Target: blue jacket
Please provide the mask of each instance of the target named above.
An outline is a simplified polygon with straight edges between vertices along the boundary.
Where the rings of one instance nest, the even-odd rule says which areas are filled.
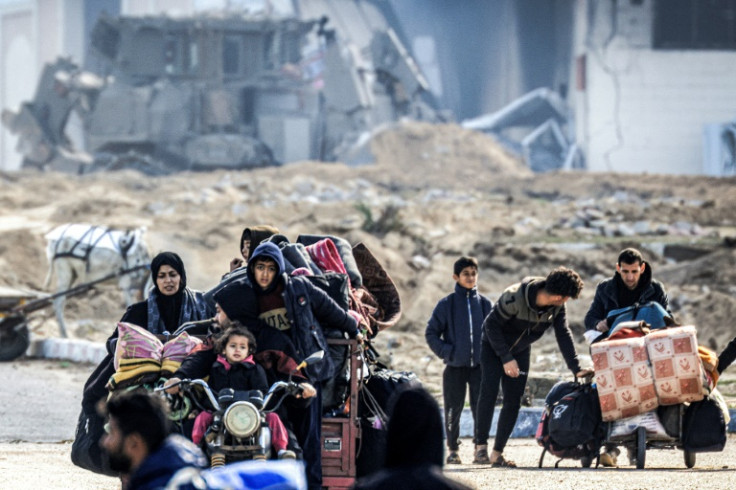
[[[483,321],[491,310],[492,304],[488,298],[478,293],[476,288],[469,290],[456,283],[454,292],[438,302],[427,325],[425,332],[425,338],[431,350],[444,361],[447,365],[455,367],[472,367],[480,364],[480,351]]]
[[[206,458],[194,443],[180,435],[171,434],[158,449],[149,455],[131,476],[127,488],[129,490],[152,490],[165,488],[172,476],[179,470],[185,467],[191,467],[203,469],[208,466]]]
[[[306,368],[306,373],[311,382],[322,382],[334,376],[335,366],[330,356],[323,328],[334,328],[347,333],[353,339],[359,332],[356,320],[352,317],[324,292],[303,276],[291,277],[284,273],[284,260],[280,248],[271,242],[263,242],[255,250],[249,260],[249,273],[254,288],[258,288],[257,283],[252,275],[252,264],[257,257],[264,255],[273,259],[278,265],[280,274],[276,280],[283,282],[284,288],[283,294],[287,317],[291,325],[289,332],[296,350],[297,362],[300,362],[313,353],[322,350],[326,353],[323,360]]]

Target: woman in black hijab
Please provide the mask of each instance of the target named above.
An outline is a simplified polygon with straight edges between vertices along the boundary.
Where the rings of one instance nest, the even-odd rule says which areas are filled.
[[[207,319],[212,317],[214,313],[205,301],[202,293],[191,289],[186,286],[186,273],[182,259],[175,252],[162,252],[153,258],[151,265],[151,276],[154,286],[150,291],[147,299],[129,306],[120,321],[133,324],[142,327],[155,334],[171,334],[181,325],[187,322]],[[117,328],[108,341],[108,350],[113,351],[118,335]]]

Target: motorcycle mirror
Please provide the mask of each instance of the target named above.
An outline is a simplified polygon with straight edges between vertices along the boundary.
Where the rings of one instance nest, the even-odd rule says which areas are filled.
[[[319,351],[315,352],[309,356],[300,363],[296,367],[291,373],[289,377],[289,381],[291,381],[291,374],[295,373],[306,366],[314,364],[324,358],[324,350]]]
[[[307,365],[311,365],[316,363],[324,358],[324,352],[325,351],[321,350],[312,354],[306,358],[303,362]]]

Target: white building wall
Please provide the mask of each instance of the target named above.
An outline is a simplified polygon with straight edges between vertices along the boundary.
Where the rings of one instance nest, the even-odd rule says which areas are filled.
[[[58,55],[70,56],[77,61],[82,60],[84,51],[82,22],[83,18],[83,0],[47,0],[9,1],[0,1],[0,108],[16,111],[20,108],[21,103],[32,99],[36,90],[41,71],[45,63],[53,61]],[[17,170],[21,164],[21,157],[15,149],[17,138],[9,133],[4,127],[0,127],[0,170]],[[71,134],[73,140],[79,135]]]
[[[2,2],[0,6],[0,108],[5,109],[17,110],[22,102],[29,99],[33,95],[37,81],[37,45],[35,31],[35,10],[33,2]],[[4,128],[0,126],[0,170],[14,170],[19,168],[21,164],[21,158],[16,150],[17,138]]]
[[[580,2],[575,22],[586,22],[585,36],[579,34],[576,43],[576,53],[585,55],[585,89],[576,93],[577,140],[583,146],[589,170],[646,173],[705,174],[703,159],[703,129],[706,124],[727,122],[736,119],[736,51],[670,50],[651,50],[651,0],[635,7],[624,1],[616,13],[611,10],[611,4]]]

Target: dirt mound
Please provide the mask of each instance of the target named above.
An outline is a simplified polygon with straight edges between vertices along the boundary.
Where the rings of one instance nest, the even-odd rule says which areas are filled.
[[[490,181],[486,177],[501,175],[511,178],[531,177],[532,173],[520,160],[507,152],[490,136],[479,132],[467,130],[452,124],[433,125],[426,123],[406,122],[378,133],[371,142],[371,148],[376,160],[377,171],[388,173],[392,182],[424,188],[434,186],[445,186],[449,180],[472,188],[481,188]]]
[[[612,275],[618,250],[630,245],[641,248],[668,289],[674,312],[682,322],[697,325],[703,343],[719,350],[732,336],[731,320],[736,312],[736,249],[725,247],[726,239],[735,236],[736,180],[688,176],[631,175],[567,172],[534,175],[488,136],[451,125],[401,124],[377,134],[372,144],[377,163],[353,168],[337,163],[305,162],[286,166],[238,172],[184,173],[156,179],[129,172],[76,176],[28,171],[0,176],[0,285],[41,291],[47,268],[44,234],[59,224],[79,222],[123,228],[145,226],[150,251],[174,250],[184,258],[190,286],[204,291],[215,285],[238,250],[238,241],[243,227],[261,223],[274,224],[292,241],[301,233],[340,235],[353,243],[364,242],[381,262],[399,287],[403,305],[401,322],[375,339],[376,348],[399,369],[414,369],[431,388],[438,390],[442,364],[428,350],[422,333],[435,303],[453,289],[452,264],[460,254],[476,254],[481,264],[479,289],[494,300],[506,286],[528,275],[544,275],[552,268],[562,264],[579,270],[586,284],[582,298],[569,304],[569,321],[578,335],[597,282]],[[123,312],[122,295],[113,285],[99,287],[96,294],[69,299],[66,314],[75,336],[104,341]],[[552,334],[534,348],[535,369],[561,370]],[[697,249],[691,259],[675,259],[665,251],[672,246]],[[55,321],[39,318],[36,335],[57,335]],[[587,346],[580,342],[579,351],[587,354]]]

